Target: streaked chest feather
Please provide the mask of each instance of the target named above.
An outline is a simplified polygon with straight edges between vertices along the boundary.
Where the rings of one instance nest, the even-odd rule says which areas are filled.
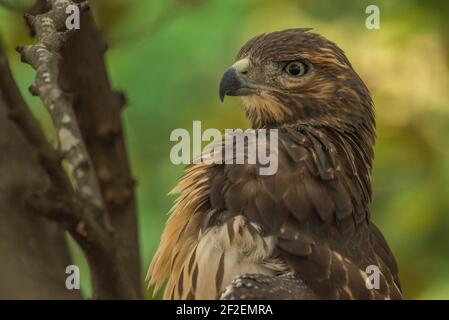
[[[177,271],[171,274],[164,298],[181,299],[216,299],[235,276],[247,273],[259,273],[273,275],[275,271],[270,263],[270,259],[275,247],[275,237],[263,237],[260,232],[260,228],[255,224],[250,222],[241,215],[228,218],[220,224],[206,229],[198,234],[195,239],[186,240],[192,244],[184,248],[185,252],[180,252],[181,257],[178,263],[178,267],[173,269]]]

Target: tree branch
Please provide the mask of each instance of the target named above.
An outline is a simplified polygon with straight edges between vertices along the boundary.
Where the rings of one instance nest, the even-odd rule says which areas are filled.
[[[220,299],[223,300],[315,300],[318,298],[313,291],[301,280],[292,275],[280,276],[269,276],[261,274],[244,274],[236,277],[228,287],[224,291]]]
[[[86,12],[81,18],[81,29],[72,35],[62,50],[61,72],[60,77],[61,85],[64,90],[71,93],[78,122],[99,179],[100,186],[108,213],[117,238],[117,254],[122,262],[122,267],[130,278],[130,283],[138,293],[142,293],[141,266],[137,225],[136,202],[134,191],[135,182],[130,169],[121,116],[126,100],[124,94],[111,88],[104,56],[107,45],[102,34],[95,24],[91,12]]]
[[[23,61],[30,64],[37,72],[34,84],[31,91],[39,95],[52,118],[59,137],[60,148],[68,164],[78,192],[86,205],[96,208],[99,213],[103,213],[103,219],[107,224],[107,217],[104,213],[104,205],[101,192],[92,162],[84,144],[83,138],[77,123],[72,104],[68,96],[64,94],[58,83],[60,56],[60,50],[70,35],[71,31],[57,32],[63,29],[67,18],[65,7],[75,4],[69,0],[54,0],[50,2],[52,10],[35,17],[29,16],[29,20],[36,31],[38,43],[18,48]]]
[[[69,180],[62,177],[59,182],[66,192],[52,188],[36,191],[28,195],[27,204],[33,211],[53,220],[69,232],[83,249],[91,270],[94,298],[103,299],[136,299],[141,297],[140,282],[136,284],[135,279],[140,279],[140,273],[133,274],[128,266],[128,262],[121,249],[123,244],[109,223],[109,214],[103,200],[104,192],[100,187],[91,158],[85,143],[86,135],[80,125],[83,121],[75,114],[73,101],[78,97],[77,93],[66,94],[60,84],[64,74],[63,61],[61,53],[64,47],[77,32],[65,31],[66,7],[76,3],[68,0],[48,0],[49,11],[32,16],[27,16],[27,21],[34,29],[38,42],[32,45],[18,48],[23,61],[29,63],[37,72],[35,81],[30,91],[39,96],[51,116],[54,125],[58,133],[59,143],[63,158],[67,162],[76,190],[72,190]],[[138,252],[137,236],[131,246]],[[85,69],[84,77],[90,77],[91,69]],[[81,9],[86,8],[86,3],[79,4]],[[115,161],[112,156],[108,161]],[[133,233],[136,235],[136,224]],[[51,161],[51,157],[44,158]],[[91,50],[87,49],[87,55]]]

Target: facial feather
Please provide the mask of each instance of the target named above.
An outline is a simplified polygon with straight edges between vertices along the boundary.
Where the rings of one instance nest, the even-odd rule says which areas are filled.
[[[368,90],[341,49],[332,42],[306,29],[292,29],[261,35],[252,39],[245,44],[237,56],[237,61],[243,59],[251,61],[243,77],[253,90],[253,94],[243,96],[243,102],[247,109],[247,113],[254,127],[291,125],[295,123],[330,124],[344,128],[357,126],[366,123],[368,127],[374,127],[374,119],[371,101]],[[288,75],[285,68],[288,63],[296,61],[307,66],[307,72],[299,76]]]

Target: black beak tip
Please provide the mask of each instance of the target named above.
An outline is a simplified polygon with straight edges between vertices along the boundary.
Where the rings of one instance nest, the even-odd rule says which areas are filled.
[[[225,92],[221,90],[220,89],[219,96],[220,100],[223,104],[225,96]]]
[[[224,99],[228,91],[228,88],[225,77],[223,77],[220,82],[219,91],[219,97],[221,102],[224,102]]]
[[[223,102],[226,95],[233,95],[233,91],[234,93],[240,86],[240,81],[238,78],[237,73],[235,69],[232,67],[225,71],[220,82],[219,89],[219,95],[221,102]]]

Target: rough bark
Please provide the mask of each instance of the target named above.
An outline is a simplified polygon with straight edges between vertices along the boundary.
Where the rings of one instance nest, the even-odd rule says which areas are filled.
[[[98,176],[101,189],[110,220],[117,237],[117,253],[121,260],[134,288],[141,293],[141,270],[137,228],[136,202],[134,190],[134,181],[130,170],[121,117],[121,113],[126,101],[124,93],[112,90],[106,67],[104,54],[107,48],[104,38],[96,26],[90,12],[86,12],[81,18],[81,29],[74,33],[67,42],[62,51],[61,75],[60,80],[65,91],[70,92],[73,98],[74,108],[89,153]]]
[[[67,230],[79,244],[86,256],[91,273],[94,299],[137,299],[142,297],[140,274],[140,264],[134,192],[122,130],[120,111],[125,102],[123,94],[112,91],[109,82],[104,60],[105,45],[102,37],[96,28],[90,13],[83,14],[80,31],[65,31],[66,7],[75,3],[69,0],[38,1],[31,15],[26,15],[26,19],[37,39],[38,43],[18,48],[22,59],[36,70],[36,79],[30,90],[32,94],[39,96],[52,118],[59,140],[59,152],[43,147],[37,153],[43,170],[49,175],[50,184],[25,193],[28,211],[56,222],[63,230]],[[61,168],[60,159],[69,165],[70,180]],[[87,9],[87,2],[79,3],[80,10]],[[27,132],[31,139],[35,138],[33,133]]]
[[[269,276],[261,274],[245,274],[235,278],[229,286],[225,289],[220,298],[222,300],[314,300],[318,299],[314,292],[301,280],[292,275],[276,276]]]

